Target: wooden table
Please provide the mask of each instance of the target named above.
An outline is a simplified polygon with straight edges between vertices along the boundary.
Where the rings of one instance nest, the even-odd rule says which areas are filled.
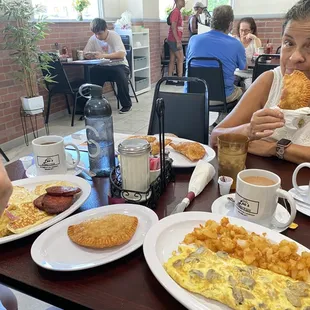
[[[8,244],[0,246],[0,281],[22,292],[63,308],[81,309],[85,308],[111,310],[148,310],[175,309],[179,310],[186,309],[168,293],[159,283],[148,268],[144,258],[142,248],[117,261],[97,268],[76,272],[54,272],[42,269],[33,262],[30,255],[31,246],[38,234]],[[175,206],[186,195],[190,175],[192,170],[176,170],[176,183],[171,183],[161,198],[155,211],[161,219],[170,213]],[[296,165],[273,158],[263,158],[249,155],[246,164],[248,168],[259,168],[271,171],[279,175],[282,179],[282,186],[286,191],[292,187],[291,177]],[[85,210],[107,204],[107,196],[109,184],[106,178],[96,178],[91,182],[92,190],[90,198],[80,209]],[[219,195],[216,176],[204,191],[192,204],[188,211],[210,211],[212,203]],[[287,230],[284,234],[310,248],[310,231],[309,226],[310,222],[308,217],[298,213],[295,222],[299,224],[298,230]],[[21,162],[15,162],[6,166],[9,176],[13,181],[25,177]],[[306,169],[299,174],[299,184],[309,184],[309,173]],[[83,160],[87,161],[87,154],[82,152]]]

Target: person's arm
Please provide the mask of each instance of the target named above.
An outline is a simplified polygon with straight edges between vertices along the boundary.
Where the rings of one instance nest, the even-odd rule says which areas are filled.
[[[198,32],[198,30],[196,26],[197,25],[196,21],[197,17],[196,16],[192,16],[191,20],[190,21],[191,32],[197,34]]]
[[[240,70],[244,70],[247,69],[246,52],[244,47],[241,42],[237,39],[235,40],[238,42],[238,46],[237,59],[237,66]]]
[[[118,52],[111,53],[109,54],[101,53],[97,53],[95,54],[95,58],[100,59],[104,58],[107,59],[124,59],[126,55],[126,52],[122,51],[118,51]]]
[[[0,214],[2,214],[4,210],[7,206],[9,199],[12,193],[13,189],[11,182],[1,161],[0,162]]]
[[[265,72],[255,81],[243,96],[236,107],[233,110],[213,131],[211,135],[211,146],[217,146],[217,137],[222,134],[233,133],[243,134],[253,140],[264,138],[270,136],[276,128],[281,128],[284,124],[283,115],[280,111],[271,109],[264,109],[265,103],[267,102],[270,90],[273,80],[273,72]]]
[[[108,53],[98,53],[96,56],[97,59],[105,58],[106,59],[124,59],[126,56],[126,50],[121,38],[118,34],[114,39],[113,42],[112,50],[116,51],[115,52],[107,54]]]
[[[182,47],[182,43],[179,37],[178,38],[177,29],[177,25],[179,17],[179,15],[177,11],[175,9],[171,14],[170,16],[171,26],[170,26],[174,37],[177,44],[178,49],[181,49]]]
[[[94,36],[92,36],[88,41],[83,51],[85,60],[86,59],[92,59],[101,58],[103,57],[98,57],[98,55],[102,54],[102,49],[101,47]]]
[[[305,162],[310,162],[310,146],[303,146],[295,144],[291,144],[290,146],[285,149],[284,158],[286,160],[298,164]],[[249,143],[248,152],[252,154],[260,156],[269,157],[276,156],[276,150],[277,142],[274,142],[262,140],[256,140]]]
[[[254,41],[254,45],[255,49],[256,49],[262,46],[262,42],[261,41],[258,37],[253,34],[248,34],[247,37],[247,39],[249,39]]]

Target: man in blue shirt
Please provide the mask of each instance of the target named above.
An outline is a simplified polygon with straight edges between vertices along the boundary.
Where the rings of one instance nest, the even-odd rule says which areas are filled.
[[[242,70],[246,68],[246,55],[245,50],[240,41],[228,35],[232,30],[234,18],[232,7],[227,5],[223,5],[214,9],[211,25],[212,30],[202,34],[191,37],[187,50],[187,66],[189,60],[194,57],[216,57],[222,62],[226,97],[227,103],[232,102],[240,98],[243,94],[242,89],[234,85],[234,71],[238,68]],[[203,61],[194,61],[190,65],[202,67],[205,66],[214,67],[218,65],[214,63]]]

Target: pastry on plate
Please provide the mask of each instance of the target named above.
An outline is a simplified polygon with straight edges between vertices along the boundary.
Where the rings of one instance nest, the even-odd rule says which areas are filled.
[[[295,110],[300,108],[309,107],[310,103],[310,81],[303,72],[295,70],[291,75],[286,74],[283,79],[283,87],[282,91],[281,100],[278,106],[282,109],[291,110]]]
[[[151,154],[154,155],[158,155],[160,152],[160,142],[158,141],[154,141],[156,142],[151,143]],[[171,139],[165,139],[165,146],[169,145],[172,141]]]
[[[181,143],[174,144],[176,143],[170,143],[170,146],[176,151],[187,157],[190,160],[194,162],[199,160],[203,158],[206,154],[206,150],[205,149],[200,143],[194,142],[181,142]]]
[[[131,240],[134,235],[137,228],[138,222],[137,217],[120,214],[110,214],[100,218],[92,219],[78,224],[69,226],[67,231],[70,239],[75,243],[81,246],[92,248],[109,248],[115,246],[121,245]]]

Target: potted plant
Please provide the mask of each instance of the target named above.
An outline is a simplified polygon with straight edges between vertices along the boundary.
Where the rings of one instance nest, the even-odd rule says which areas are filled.
[[[48,24],[43,17],[38,16],[42,10],[39,6],[32,6],[28,0],[0,0],[0,10],[8,22],[3,31],[4,33],[5,49],[9,50],[13,63],[17,65],[18,69],[15,73],[18,80],[24,84],[26,94],[21,98],[23,110],[30,114],[35,114],[42,113],[44,106],[44,102],[43,97],[39,95],[38,82],[42,82],[45,80],[49,82],[53,82],[52,77],[49,75],[42,77],[41,70],[50,70],[49,62],[53,59],[46,53],[42,53],[38,46],[39,41],[45,38],[48,28]],[[34,21],[34,16],[38,18]],[[41,59],[39,61],[39,55]]]
[[[73,1],[73,5],[74,9],[78,12],[78,15],[77,20],[79,21],[83,21],[83,17],[82,13],[84,9],[86,9],[90,4],[89,0],[75,0]]]
[[[173,9],[172,6],[167,6],[169,7],[166,7],[165,11],[166,13],[167,18],[168,17],[170,13],[171,13]]]
[[[188,9],[188,10],[184,8],[182,8],[181,11],[183,18],[184,21],[188,21],[189,18],[192,14],[193,16],[193,12],[192,9]]]

